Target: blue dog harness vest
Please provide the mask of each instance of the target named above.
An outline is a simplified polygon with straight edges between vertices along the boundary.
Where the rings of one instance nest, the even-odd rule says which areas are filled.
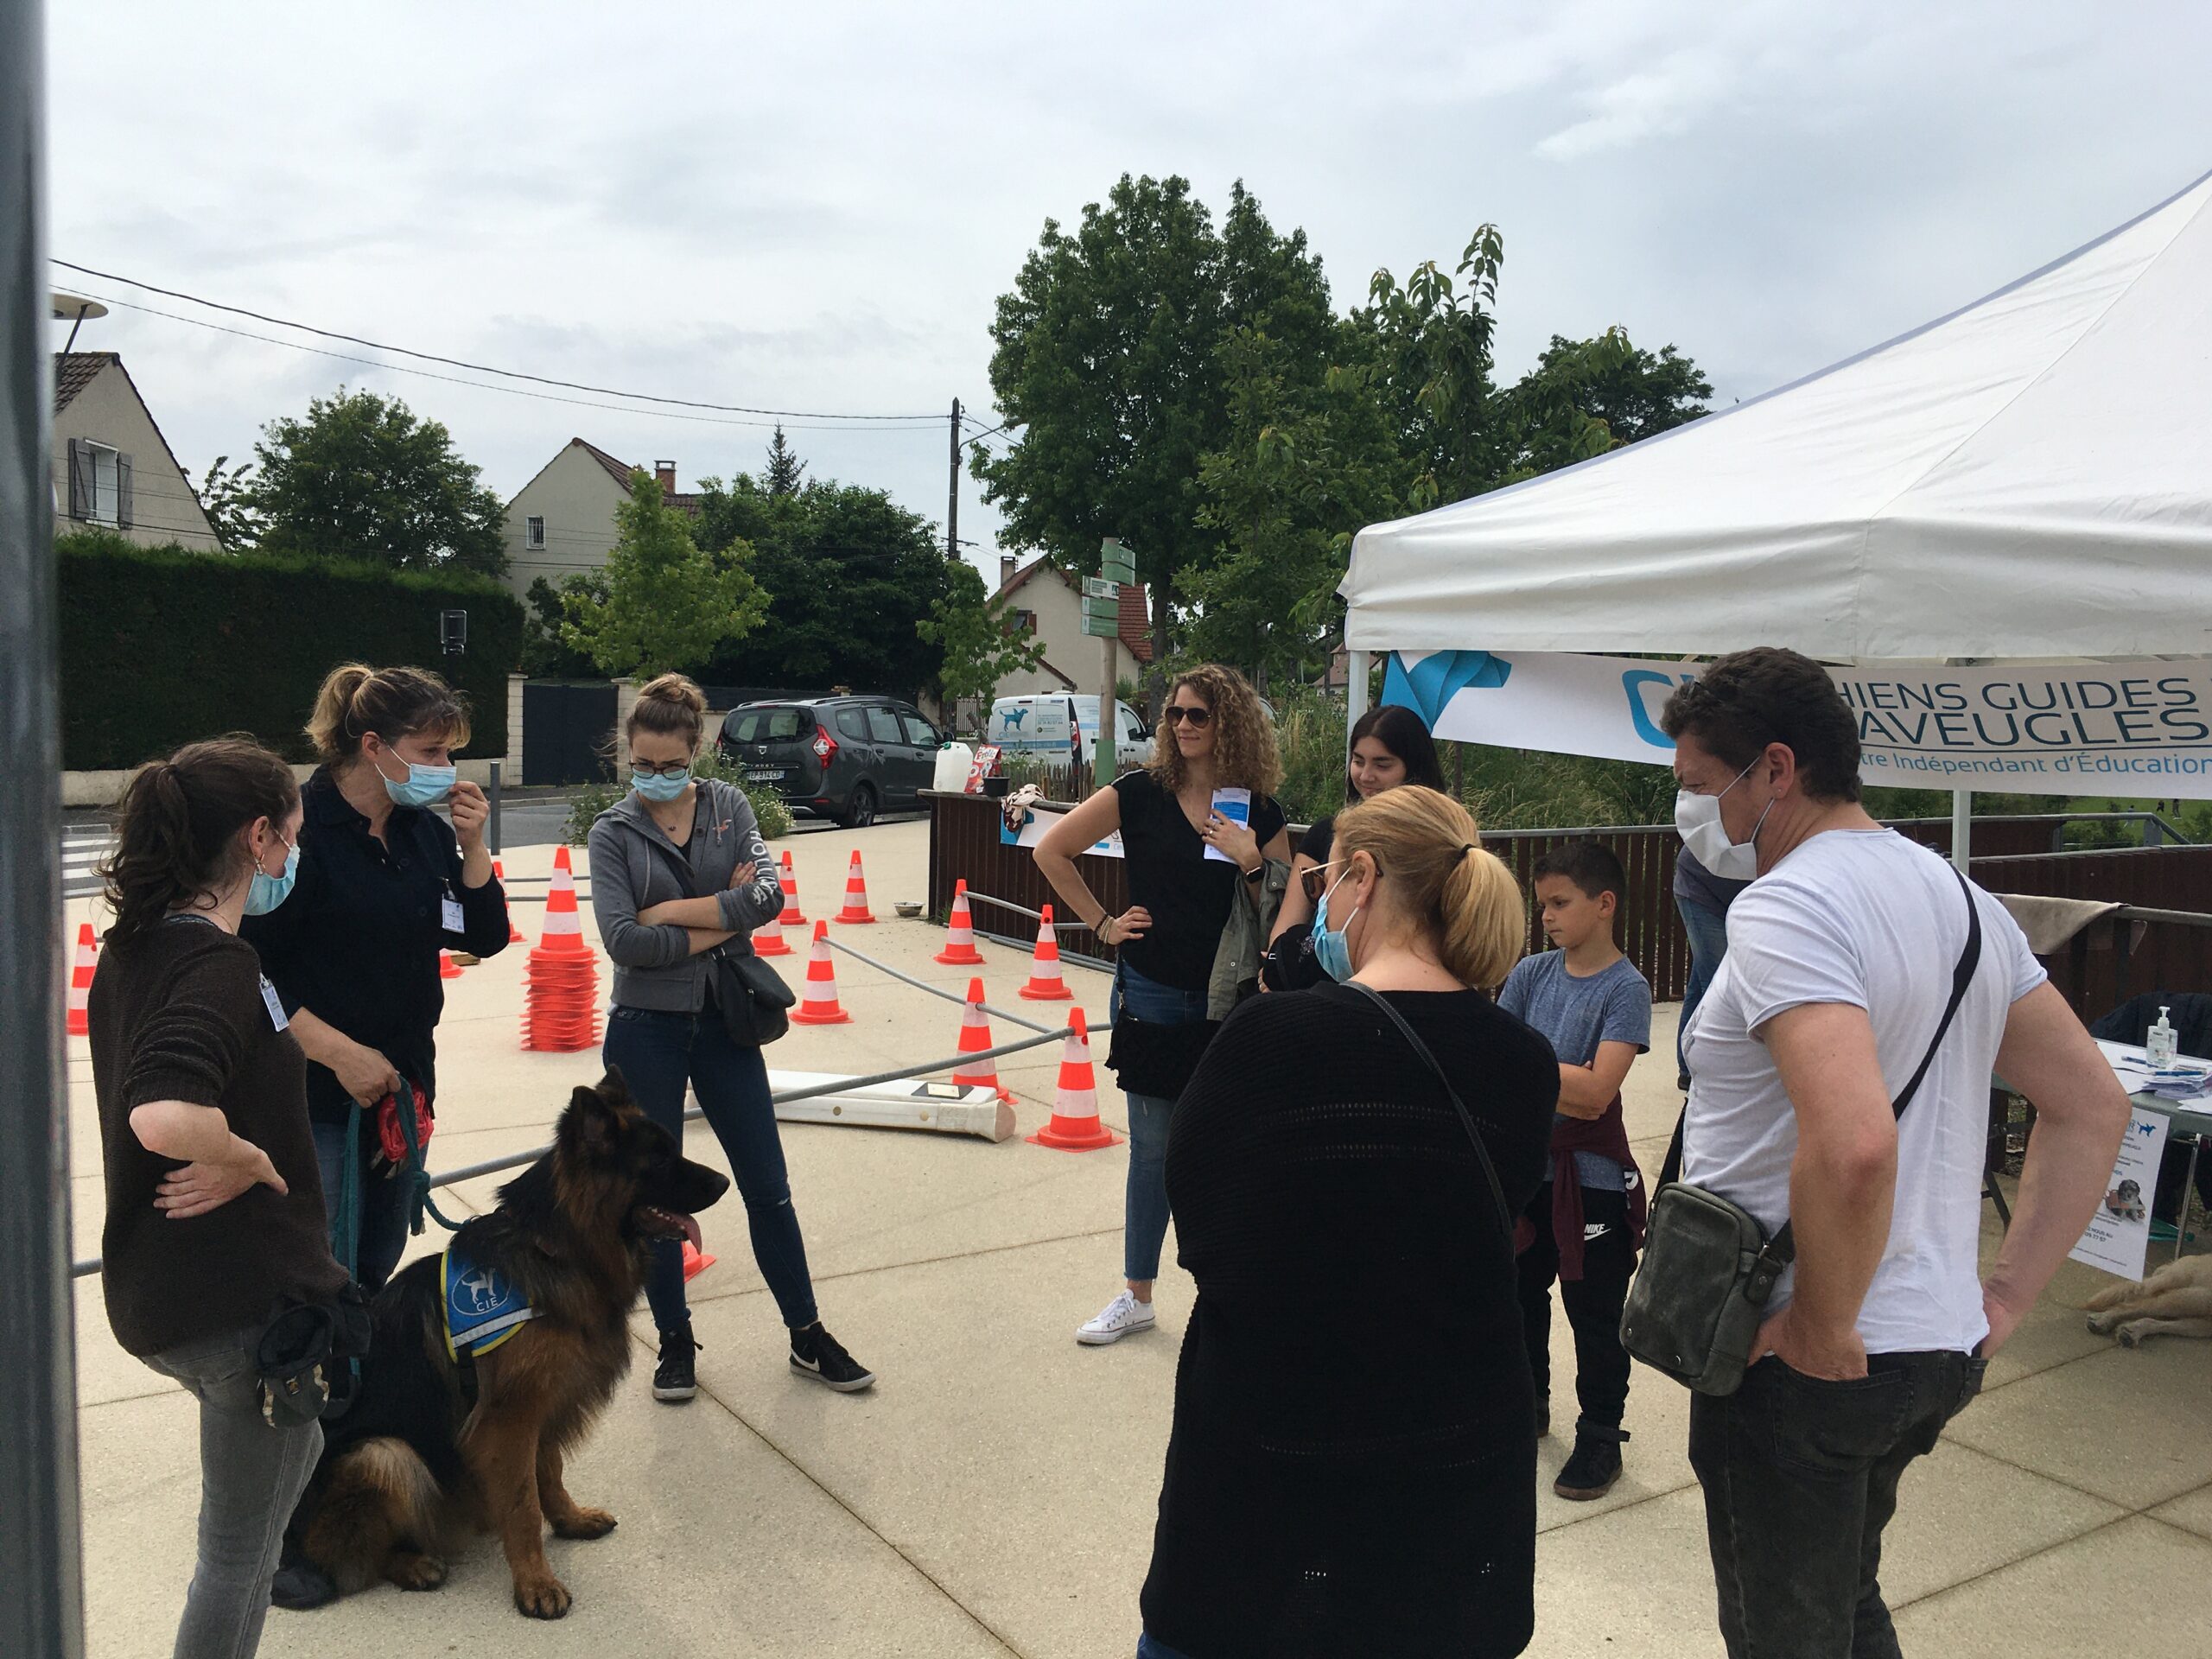
[[[454,1246],[442,1255],[442,1265],[447,1345],[449,1356],[457,1362],[471,1361],[499,1347],[512,1337],[523,1324],[537,1317],[537,1310],[524,1300],[519,1287],[505,1274],[492,1268],[476,1267]]]

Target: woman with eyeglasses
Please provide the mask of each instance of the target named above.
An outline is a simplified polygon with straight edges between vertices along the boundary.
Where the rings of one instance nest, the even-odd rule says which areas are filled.
[[[371,1295],[390,1278],[405,1246],[405,1184],[382,1152],[378,1118],[417,1090],[429,1109],[436,1098],[435,1033],[445,1004],[439,953],[445,949],[488,957],[506,948],[510,931],[506,900],[485,841],[489,804],[478,785],[460,779],[452,755],[470,736],[465,702],[440,677],[417,668],[340,665],[325,678],[306,729],[322,762],[300,791],[303,815],[297,888],[280,910],[245,919],[241,934],[257,950],[308,1060],[308,1098],[325,1192],[334,1217],[353,1216],[355,1280]],[[348,1193],[348,1131],[359,1106]]]
[[[1412,709],[1386,703],[1369,710],[1352,726],[1346,778],[1346,805],[1354,805],[1401,785],[1414,784],[1445,793],[1445,784],[1435,744],[1426,725]],[[1300,841],[1262,975],[1262,987],[1272,991],[1311,988],[1325,982],[1325,976],[1313,958],[1310,926],[1331,858],[1334,817],[1317,818]]]
[[[1100,1346],[1154,1327],[1153,1287],[1170,1214],[1163,1171],[1170,1123],[1179,1093],[1213,1029],[1255,985],[1268,926],[1287,880],[1291,854],[1284,812],[1271,795],[1281,776],[1274,729],[1254,690],[1235,670],[1207,664],[1176,678],[1160,720],[1166,738],[1152,764],[1096,792],[1049,830],[1035,850],[1036,863],[1061,898],[1119,956],[1110,1006],[1114,1030],[1110,1058],[1128,1103],[1130,1157],[1125,1199],[1124,1288],[1076,1332],[1078,1342]],[[1110,916],[1073,863],[1076,855],[1118,830],[1131,906]]]
[[[1339,1656],[1475,1659],[1522,1653],[1532,1636],[1535,1525],[1535,1405],[1517,1291],[1514,1222],[1542,1179],[1560,1073],[1548,1043],[1491,1000],[1522,952],[1527,925],[1518,887],[1458,801],[1421,785],[1390,789],[1340,814],[1313,929],[1325,987],[1255,999],[1236,1012],[1208,1049],[1179,1105],[1166,1167],[1182,1262],[1198,1288],[1180,1358],[1150,1567],[1141,1594],[1141,1659],[1339,1659]]]
[[[747,1212],[755,1259],[788,1331],[791,1371],[840,1392],[864,1391],[876,1380],[823,1327],[817,1311],[761,1049],[734,1040],[717,1001],[711,951],[752,955],[751,931],[782,912],[781,880],[745,792],[725,780],[695,779],[692,769],[705,734],[705,695],[685,676],[670,673],[641,687],[626,727],[632,791],[595,819],[588,838],[593,904],[603,944],[617,969],[603,1054],[649,1117],[682,1141],[688,1086],[728,1160]],[[696,1394],[696,1341],[687,1305],[680,1244],[659,1242],[645,1288],[660,1338],[652,1395],[665,1404],[688,1402]]]

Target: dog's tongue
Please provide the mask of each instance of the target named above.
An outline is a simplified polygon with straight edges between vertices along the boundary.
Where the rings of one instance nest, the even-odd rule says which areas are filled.
[[[682,1226],[685,1236],[695,1250],[703,1252],[702,1230],[695,1217],[688,1213],[672,1212]]]

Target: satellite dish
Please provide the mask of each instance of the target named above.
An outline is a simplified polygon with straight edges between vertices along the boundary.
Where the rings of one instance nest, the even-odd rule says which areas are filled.
[[[54,320],[78,321],[89,318],[97,319],[108,315],[108,307],[97,301],[55,290],[51,293],[51,316]]]

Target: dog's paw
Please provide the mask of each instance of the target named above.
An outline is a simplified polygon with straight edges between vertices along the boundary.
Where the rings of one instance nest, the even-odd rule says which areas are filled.
[[[2117,1315],[2107,1313],[2092,1313],[2087,1316],[2086,1322],[2087,1328],[2090,1332],[2102,1336],[2112,1334],[2120,1321]]]
[[[2127,1325],[2119,1328],[2116,1333],[2119,1342],[2122,1346],[2132,1350],[2137,1347],[2143,1339],[2144,1332],[2139,1325]]]
[[[552,1529],[556,1536],[569,1540],[594,1540],[605,1536],[616,1528],[617,1519],[611,1514],[601,1509],[577,1506],[566,1515],[552,1521]]]
[[[418,1552],[395,1551],[386,1562],[385,1577],[389,1581],[406,1591],[421,1592],[434,1590],[442,1586],[448,1576],[447,1566],[435,1557]]]
[[[518,1611],[528,1617],[550,1620],[563,1618],[570,1609],[573,1599],[564,1585],[549,1573],[526,1581],[518,1578],[514,1585],[514,1599]]]

